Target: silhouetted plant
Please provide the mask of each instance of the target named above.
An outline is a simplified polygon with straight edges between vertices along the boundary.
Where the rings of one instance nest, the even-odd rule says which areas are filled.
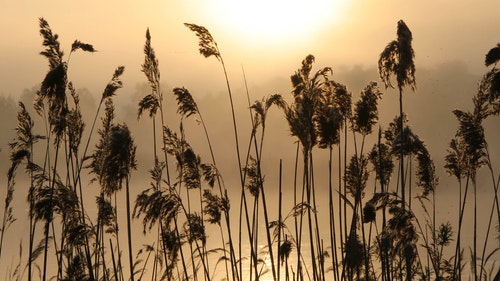
[[[430,193],[434,193],[435,189],[438,184],[438,179],[435,173],[435,167],[433,162],[427,149],[422,143],[420,148],[416,154],[417,165],[416,176],[416,183],[418,187],[422,188],[422,196],[427,197]]]
[[[43,38],[43,46],[46,48],[40,53],[49,60],[49,70],[41,84],[40,89],[37,93],[35,99],[35,109],[42,117],[46,117],[48,126],[47,133],[47,138],[46,163],[47,167],[52,170],[49,175],[50,196],[48,202],[48,211],[51,212],[56,185],[60,146],[64,143],[65,147],[71,150],[66,159],[66,166],[70,169],[75,169],[74,161],[72,152],[76,154],[83,128],[83,123],[79,111],[78,96],[72,85],[67,78],[68,63],[72,53],[78,50],[89,52],[96,52],[92,45],[75,40],[71,47],[71,51],[66,61],[63,60],[63,52],[60,47],[58,39],[58,35],[53,33],[46,20],[40,17],[39,21],[40,33]],[[45,237],[46,247],[44,255],[43,280],[47,280],[47,265],[49,225],[52,221],[52,215],[45,216]],[[54,139],[55,154],[53,163],[50,162],[48,141],[52,138],[48,132],[55,136]],[[66,92],[68,88],[74,100],[75,106],[74,110],[69,108]],[[62,263],[63,255],[61,253],[57,255],[58,263],[58,277],[62,279]],[[79,168],[73,171],[73,179],[79,179]],[[62,228],[63,234],[67,225],[63,214],[62,222],[63,222]],[[60,247],[64,247],[64,239],[62,239]],[[63,136],[67,136],[67,139],[62,140]],[[89,262],[88,265],[90,271],[91,266]],[[45,106],[47,106],[48,111],[45,111]],[[74,180],[75,186],[78,180]],[[87,247],[87,258],[89,252]],[[68,189],[71,187],[64,187]]]
[[[381,93],[377,87],[377,83],[371,81],[363,90],[361,93],[361,99],[355,103],[355,105],[352,120],[352,128],[354,132],[357,132],[363,135],[367,135],[372,133],[372,129],[378,120],[378,111],[377,107],[378,103],[378,99],[381,97]]]
[[[144,232],[147,228],[151,229],[158,220],[162,220],[168,224],[172,223],[180,207],[180,203],[178,197],[168,192],[159,190],[147,189],[138,195],[134,209],[134,217],[139,217],[140,215],[144,215],[143,222]]]
[[[365,254],[364,251],[364,246],[355,232],[352,232],[347,239],[344,247],[345,251],[344,257],[345,255],[344,262],[347,268],[348,272],[347,276],[348,276],[351,281],[356,273],[358,281],[360,279],[361,271],[363,264]]]
[[[160,112],[161,128],[166,126],[164,118],[163,107],[163,94],[160,83],[160,74],[159,63],[154,50],[151,44],[151,37],[149,29],[146,30],[146,41],[144,47],[144,62],[141,66],[142,71],[148,80],[148,83],[151,89],[151,93],[147,95],[139,102],[138,115],[138,119],[140,118],[144,111],[149,110],[149,116],[152,120],[153,130],[153,150],[154,162],[159,161],[158,158],[156,141],[156,114],[159,109]],[[170,181],[170,178],[167,153],[164,151],[164,158],[167,181]],[[165,150],[164,145],[163,150]]]
[[[212,145],[204,119],[191,93],[185,88],[178,87],[173,89],[173,92],[176,97],[178,106],[177,111],[183,119],[197,114],[197,121],[202,125],[207,141],[213,164],[208,164],[200,163],[201,171],[203,175],[203,180],[208,183],[210,187],[214,187],[215,183],[217,183],[220,196],[216,196],[219,198],[225,198],[224,201],[227,201],[227,207],[229,207],[229,200],[227,196],[227,191],[223,185],[221,180],[221,176],[218,171],[216,165],[216,161]],[[233,248],[234,248],[231,235],[229,208],[223,208],[219,209],[223,212],[228,232],[229,248],[233,250],[229,250],[231,263],[234,267],[236,264],[236,260]],[[221,231],[222,239],[222,252],[226,253],[224,238],[222,231],[222,226],[219,221],[218,225]],[[236,269],[232,267],[233,279],[238,279]],[[228,279],[229,275],[227,268],[228,259],[223,259],[226,266],[226,273]],[[201,194],[201,188],[200,191],[200,200],[203,200]],[[200,202],[202,206],[204,202]],[[206,213],[203,211],[202,215]],[[181,127],[182,125],[182,119],[181,121]]]
[[[198,214],[194,213],[195,214],[187,214],[188,219],[184,226],[185,227],[185,231],[187,234],[189,243],[193,243],[196,239],[200,241],[204,244],[206,243],[206,239],[205,228],[203,222],[201,218]]]
[[[391,148],[384,143],[379,142],[379,143],[374,145],[368,156],[369,160],[375,168],[376,176],[377,180],[380,182],[381,188],[387,187],[390,181],[391,176],[394,168],[394,163],[392,159],[393,154],[391,152]],[[385,192],[387,189],[382,189],[381,192]]]
[[[351,93],[347,91],[346,85],[330,80],[325,82],[325,91],[320,97],[320,101],[317,107],[317,113],[315,117],[315,123],[317,132],[318,144],[318,148],[329,148],[329,205],[330,227],[330,246],[332,249],[332,268],[336,280],[338,280],[338,263],[337,250],[336,226],[334,214],[332,165],[333,161],[333,145],[340,145],[341,136],[341,132],[351,115]],[[340,157],[340,146],[339,147],[339,175],[339,185],[338,190],[342,195],[341,180],[342,177],[340,169],[341,164]],[[339,210],[339,217],[340,229],[342,229],[342,212]],[[343,249],[343,233],[341,230],[340,237],[341,249]],[[339,201],[339,209],[342,208]]]
[[[65,277],[59,280],[64,281],[87,281],[91,280],[89,276],[86,272],[86,265],[84,256],[80,255],[77,255],[73,257],[72,256],[71,260],[66,269]]]
[[[345,119],[350,117],[350,102],[351,97],[345,86],[339,83],[332,81],[327,81],[328,88],[320,98],[320,102],[318,106],[318,113],[315,118],[318,135],[318,147],[323,148],[330,148],[334,145],[339,144],[340,140],[340,131],[343,127]]]
[[[34,133],[34,122],[23,103],[19,102],[19,110],[17,116],[16,136],[9,144],[11,152],[11,166],[7,175],[8,188],[7,189],[7,195],[5,199],[5,204],[4,217],[1,230],[2,233],[0,239],[0,257],[3,244],[3,239],[5,232],[14,219],[12,213],[12,209],[10,205],[13,196],[15,180],[15,172],[23,160],[26,161],[26,166],[33,161],[34,144],[45,137]],[[30,176],[30,187],[28,191],[27,200],[29,204],[29,225],[29,244],[28,267],[28,280],[31,280],[32,272],[32,257],[34,238],[34,226],[33,211],[34,199],[33,195],[34,191],[33,178],[34,177]]]
[[[414,52],[411,44],[412,38],[412,33],[404,21],[400,20],[397,27],[397,40],[391,41],[385,48],[381,54],[378,63],[379,74],[386,87],[393,87],[390,79],[392,74],[396,75],[397,84],[399,91],[399,106],[400,104],[399,128],[403,128],[403,103],[402,98],[403,88],[406,86],[410,86],[413,91],[416,87],[415,75]],[[401,150],[400,155],[400,172],[401,184],[402,206],[404,209],[406,200],[405,195],[405,188],[403,152]],[[401,143],[407,142],[402,133],[400,136]]]
[[[210,33],[205,27],[194,24],[186,23],[184,25],[194,32],[199,40],[198,44],[200,53],[206,58],[213,56],[216,57],[221,64],[224,74],[229,98],[232,117],[233,130],[235,141],[235,145],[239,175],[240,175],[241,193],[241,201],[245,208],[245,215],[248,233],[249,237],[251,237],[250,223],[248,215],[246,197],[244,190],[244,186],[245,182],[242,167],[241,155],[239,145],[239,140],[232,92],[230,85],[226,67],[216,42]],[[232,247],[231,233],[229,233],[230,247]],[[239,272],[240,277],[242,273],[242,267],[240,262],[240,274]],[[256,258],[255,254],[252,249],[252,255],[255,260]],[[233,256],[233,262],[236,263],[236,261]],[[227,224],[230,228],[229,220]],[[239,276],[235,275],[238,279]]]
[[[258,170],[257,166],[257,162],[254,158],[250,157],[250,160],[248,165],[244,168],[247,176],[246,178],[246,182],[245,186],[249,191],[251,195],[257,198],[258,198],[260,190],[260,187],[263,183],[260,181],[264,179],[263,178],[261,174],[260,176],[260,170]]]
[[[227,198],[222,198],[216,195],[213,195],[209,189],[205,189],[203,193],[203,201],[205,204],[203,211],[204,214],[208,215],[209,218],[206,220],[210,223],[215,224],[220,224],[221,222],[222,213],[229,211],[229,202]]]
[[[320,105],[321,98],[329,89],[328,77],[332,71],[330,67],[324,67],[311,76],[312,66],[315,60],[314,55],[308,55],[302,62],[302,67],[295,72],[291,77],[293,101],[290,105],[285,104],[284,109],[285,117],[288,122],[292,136],[297,137],[302,147],[304,168],[302,194],[302,201],[312,206],[315,205],[315,191],[311,185],[312,177],[312,167],[310,163],[312,155],[312,149],[316,145],[318,140],[315,122],[318,114],[322,113]],[[318,252],[319,246],[314,244],[315,237],[318,242],[319,227],[316,214],[314,221],[310,209],[307,210],[307,220],[309,228],[309,234],[313,279],[316,280],[319,276],[315,253]],[[302,225],[303,217],[300,215],[300,225],[296,225],[297,255],[301,256]],[[298,259],[297,273],[301,279],[303,273],[301,268],[300,259]],[[313,225],[315,225],[316,233],[313,235]],[[293,202],[296,205],[300,202]]]
[[[366,184],[369,176],[367,168],[368,160],[363,156],[358,157],[354,156],[351,159],[346,171],[346,183],[348,190],[352,197],[360,200],[364,195],[364,189],[366,188]]]
[[[498,115],[499,104],[498,93],[498,85],[499,75],[496,66],[498,59],[498,46],[493,48],[486,54],[485,61],[486,66],[495,65],[492,69],[485,74],[479,84],[478,91],[472,98],[474,108],[472,112],[468,112],[460,110],[454,110],[453,112],[459,123],[455,138],[451,140],[446,159],[446,163],[445,167],[449,174],[453,175],[457,178],[460,188],[460,203],[458,230],[453,273],[459,275],[461,271],[461,228],[465,205],[466,197],[468,193],[469,183],[469,179],[472,184],[474,197],[473,244],[471,252],[471,256],[472,272],[475,280],[480,280],[483,276],[486,251],[486,243],[487,243],[494,211],[496,209],[498,218],[500,218],[499,204],[497,196],[498,188],[498,183],[495,179],[495,175],[491,167],[491,161],[485,136],[483,121],[491,116]],[[477,195],[476,185],[477,173],[482,166],[487,166],[490,172],[495,195],[489,219],[485,241],[481,258],[478,258],[477,241]],[[465,184],[464,199],[461,195],[462,179],[465,179]],[[479,269],[476,263],[480,261]]]
[[[130,196],[129,183],[132,170],[136,169],[136,162],[135,158],[136,148],[130,132],[127,126],[113,123],[114,113],[114,107],[111,99],[106,99],[106,114],[103,120],[103,128],[98,132],[101,138],[96,146],[96,150],[92,157],[92,162],[89,166],[91,169],[91,173],[95,174],[101,186],[101,191],[103,195],[110,196],[121,190],[124,183],[126,188],[126,203],[127,229],[130,273],[133,281],[134,272],[133,267],[134,263],[132,258],[131,229]],[[116,225],[116,232],[119,230]]]
[[[174,88],[173,92],[176,97],[178,105],[177,113],[178,112],[182,116],[186,118],[194,114],[198,113],[197,105],[192,96],[186,88],[182,87],[183,88]]]

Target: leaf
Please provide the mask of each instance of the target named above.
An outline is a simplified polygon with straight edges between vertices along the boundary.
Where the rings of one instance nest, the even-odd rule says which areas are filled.
[[[31,258],[30,262],[33,263],[43,252],[45,248],[45,240],[43,237],[39,242],[37,246],[33,249],[31,256]],[[51,239],[51,237],[48,238]]]

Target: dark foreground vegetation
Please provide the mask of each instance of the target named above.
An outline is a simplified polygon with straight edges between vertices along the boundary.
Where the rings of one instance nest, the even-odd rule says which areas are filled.
[[[403,21],[397,22],[397,38],[382,49],[378,64],[382,88],[375,82],[369,82],[354,102],[348,87],[333,79],[331,67],[314,69],[315,57],[308,54],[291,77],[291,95],[273,94],[248,104],[252,127],[241,128],[237,126],[233,97],[222,54],[208,29],[194,24],[185,24],[198,37],[200,54],[219,61],[226,82],[233,127],[233,155],[238,166],[239,198],[230,198],[217,164],[217,154],[212,147],[209,127],[189,90],[183,87],[173,88],[181,123],[166,120],[159,65],[151,40],[151,33],[147,30],[142,68],[151,89],[138,105],[138,118],[152,121],[150,181],[139,194],[131,194],[131,180],[137,167],[135,143],[127,124],[116,123],[113,98],[122,86],[121,76],[126,68],[117,67],[105,89],[95,111],[86,113],[95,116],[90,125],[84,123],[77,93],[67,74],[73,52],[94,52],[94,46],[75,40],[68,55],[64,54],[56,35],[44,19],[39,19],[44,48],[41,53],[49,61],[49,69],[34,99],[34,117],[23,103],[19,103],[16,134],[9,147],[10,161],[0,240],[0,259],[14,259],[11,253],[2,252],[9,229],[15,221],[12,203],[16,174],[23,173],[29,178],[29,188],[26,192],[29,236],[28,246],[21,249],[17,264],[0,270],[10,280],[333,280],[500,280],[500,271],[494,257],[498,249],[500,211],[497,194],[500,178],[490,159],[491,148],[485,138],[483,122],[500,114],[500,44],[487,53],[485,63],[488,68],[472,98],[473,111],[453,110],[458,125],[446,155],[446,171],[457,180],[458,206],[456,221],[437,222],[435,191],[439,184],[433,160],[425,144],[411,128],[404,110],[404,93],[416,90],[414,55],[411,31]],[[297,146],[294,167],[294,184],[285,191],[282,182],[283,170],[280,162],[278,186],[266,187],[262,161],[264,150],[267,112],[273,108],[282,111]],[[329,152],[328,187],[328,205],[320,208],[329,220],[319,220],[313,156],[319,149]],[[390,124],[378,125],[378,105],[384,91],[394,87],[399,94],[399,113]],[[183,123],[195,117],[206,138],[210,159],[201,159],[187,139]],[[486,170],[490,177],[491,208],[487,214],[477,212],[477,176],[480,169]],[[277,212],[271,213],[266,195],[273,191],[278,193]],[[90,180],[100,187],[95,195],[84,189]],[[463,222],[464,214],[472,214],[473,224],[465,229]],[[134,236],[133,224],[143,226],[144,236]],[[460,235],[469,230],[473,232],[473,241],[463,241]],[[486,230],[477,230],[478,218],[488,221]],[[241,140],[240,130],[250,130],[250,140]],[[282,200],[283,192],[293,195],[293,204]],[[415,206],[424,210],[422,215],[415,215]],[[116,199],[118,193],[125,194],[126,201]],[[207,236],[207,230],[218,235]]]

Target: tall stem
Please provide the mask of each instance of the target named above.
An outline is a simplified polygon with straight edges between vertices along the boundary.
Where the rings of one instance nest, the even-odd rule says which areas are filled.
[[[332,254],[332,267],[334,275],[334,280],[339,281],[338,268],[338,261],[337,252],[336,237],[335,220],[333,200],[333,192],[332,173],[333,149],[331,145],[329,148],[329,204],[330,226],[330,243]]]
[[[56,144],[55,161],[53,169],[53,174],[51,182],[51,190],[49,204],[50,204],[49,209],[49,218],[46,219],[45,226],[45,233],[44,256],[43,275],[42,280],[45,281],[47,280],[47,270],[48,248],[48,244],[50,229],[50,224],[53,218],[53,204],[52,204],[55,187],[56,176],[57,166],[58,160],[57,162],[58,157],[60,142],[60,138],[57,138]]]
[[[405,195],[405,182],[404,155],[404,150],[405,144],[403,128],[404,124],[403,119],[403,105],[402,90],[403,89],[399,88],[399,102],[400,116],[399,120],[400,138],[400,152],[399,156],[400,168],[401,190],[401,197],[402,201],[401,205],[403,210],[407,207],[405,205],[406,200]]]
[[[127,227],[128,245],[129,257],[130,277],[130,281],[134,281],[134,272],[133,270],[134,266],[132,252],[133,254],[132,245],[131,225],[130,198],[130,194],[129,185],[130,177],[131,176],[127,175],[126,180],[126,203]]]

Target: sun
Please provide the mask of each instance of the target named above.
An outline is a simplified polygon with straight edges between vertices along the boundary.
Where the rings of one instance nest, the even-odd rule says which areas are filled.
[[[246,40],[255,44],[262,44],[291,43],[298,42],[306,36],[315,35],[320,32],[326,27],[337,24],[342,19],[344,3],[348,0],[310,0],[306,1],[288,0],[212,0],[209,8],[214,20],[224,27],[228,32],[232,32],[234,36],[238,36],[242,40]]]

